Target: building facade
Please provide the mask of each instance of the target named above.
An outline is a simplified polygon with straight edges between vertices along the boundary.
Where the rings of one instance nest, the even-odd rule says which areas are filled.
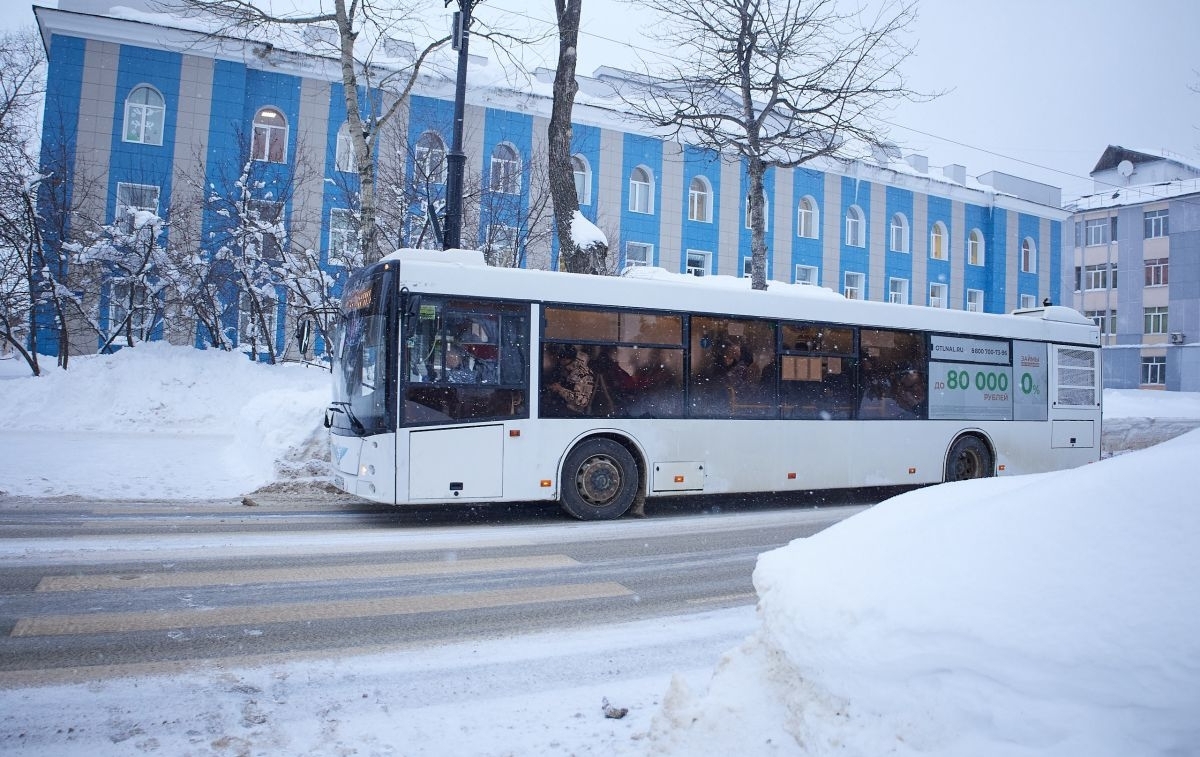
[[[345,128],[345,105],[336,60],[246,40],[211,40],[147,14],[106,15],[107,0],[60,0],[59,9],[34,8],[50,62],[42,156],[62,155],[61,169],[72,186],[87,184],[91,215],[111,225],[132,209],[183,218],[187,208],[198,209],[194,224],[173,223],[167,234],[204,257],[230,245],[229,214],[211,201],[219,186],[250,188],[257,218],[269,217],[286,239],[271,242],[310,251],[331,282],[333,297],[349,265],[340,251],[354,243],[356,178]],[[767,171],[767,279],[820,285],[852,297],[936,307],[998,312],[1065,301],[1071,292],[1062,255],[1065,220],[1059,189],[997,172],[970,178],[962,165],[931,168],[923,156],[890,154],[858,162],[823,161],[795,169]],[[574,161],[582,213],[607,235],[613,271],[628,265],[652,265],[697,275],[749,276],[750,233],[746,209],[746,170],[740,161],[654,136],[623,115],[613,89],[625,74],[603,67],[592,77],[582,77],[574,115]],[[471,197],[463,226],[463,245],[484,249],[498,265],[555,268],[558,259],[544,174],[552,72],[540,70],[528,90],[478,86],[469,89],[464,132]],[[453,73],[425,75],[390,126],[377,166],[385,237],[394,247],[436,247],[436,216],[444,197],[444,161],[453,119]],[[218,324],[236,344],[248,328],[266,328],[282,353],[299,321],[297,296],[281,287],[265,318],[246,319],[244,293],[229,292]],[[120,299],[102,285],[96,293],[101,336],[88,335],[75,350],[104,346],[104,324],[119,321]],[[149,331],[143,337],[203,342],[193,325]]]
[[[1091,173],[1096,191],[1070,203],[1074,276],[1073,306],[1100,325],[1104,347],[1104,379],[1106,387],[1200,391],[1200,167],[1173,156],[1109,145]]]

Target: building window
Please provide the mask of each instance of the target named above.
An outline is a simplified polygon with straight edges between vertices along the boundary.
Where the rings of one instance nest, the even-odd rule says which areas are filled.
[[[591,174],[590,165],[586,159],[581,155],[575,154],[571,159],[573,173],[578,202],[581,205],[591,205]]]
[[[948,234],[945,226],[941,221],[934,223],[930,231],[930,255],[931,259],[940,260],[948,260]]]
[[[252,231],[242,242],[243,254],[248,254],[252,252],[250,248],[257,243],[257,254],[262,259],[270,261],[281,261],[286,235],[284,230],[283,217],[284,203],[266,200],[251,200],[247,202],[245,215],[241,220]]]
[[[857,205],[852,205],[847,209],[846,216],[845,245],[855,247],[866,247],[864,216],[862,210]]]
[[[893,215],[890,226],[890,249],[895,252],[906,253],[910,252],[909,237],[909,227],[907,219],[902,213],[897,213]]]
[[[359,224],[353,210],[336,208],[330,211],[328,262],[332,265],[346,267],[357,267],[356,262],[360,260]]]
[[[711,223],[712,219],[712,193],[711,186],[706,178],[702,176],[695,176],[690,183],[688,199],[688,219],[692,221]]]
[[[147,290],[145,286],[135,282],[123,281],[110,283],[107,315],[108,319],[108,337],[127,333],[136,341],[147,341],[149,337],[150,327],[154,320],[151,308],[147,307],[148,301]]]
[[[277,334],[278,314],[277,301],[271,298],[255,300],[248,292],[242,292],[239,296],[238,327],[239,345],[244,346],[253,345],[257,348],[266,348],[269,339],[273,342]],[[259,313],[255,310],[261,310],[261,324],[259,320]]]
[[[252,152],[253,160],[277,163],[283,163],[286,159],[286,148],[288,136],[288,129],[286,120],[281,112],[277,109],[268,107],[258,111],[253,121]]]
[[[816,201],[810,196],[805,196],[800,201],[797,208],[797,233],[799,237],[814,239],[818,238],[818,213]]]
[[[704,276],[708,274],[710,270],[712,253],[706,251],[688,250],[686,254],[686,273],[696,276]]]
[[[1144,385],[1165,385],[1166,371],[1166,365],[1165,356],[1152,356],[1150,357],[1143,357],[1141,361],[1141,383]]]
[[[1168,285],[1169,262],[1167,258],[1160,258],[1145,260],[1145,286],[1150,287]]]
[[[114,216],[114,224],[126,233],[131,233],[136,229],[141,227],[146,219],[137,217],[140,212],[157,216],[160,192],[160,188],[156,186],[125,183],[117,183],[116,206]]]
[[[418,138],[414,152],[414,169],[420,182],[434,184],[443,184],[445,180],[445,164],[446,150],[444,142],[438,133],[431,131],[426,131]]]
[[[520,161],[516,149],[507,143],[502,143],[497,145],[493,151],[490,162],[489,191],[505,194],[519,194],[521,189],[520,172]]]
[[[126,142],[154,145],[162,145],[165,116],[165,107],[163,98],[159,92],[149,86],[141,85],[133,89],[126,100],[125,106],[123,138]]]
[[[1030,273],[1037,273],[1037,253],[1035,244],[1032,238],[1027,237],[1022,241],[1021,252],[1021,272]]]
[[[1093,219],[1085,221],[1085,237],[1087,246],[1095,246],[1108,244],[1110,224],[1108,218],[1102,218],[1100,219]]]
[[[354,143],[350,133],[350,124],[347,122],[342,125],[337,134],[335,149],[335,169],[340,172],[356,172],[357,168],[356,164]]]
[[[519,260],[517,255],[520,237],[518,227],[495,223],[487,225],[485,246],[486,256],[490,265],[497,265],[503,267],[515,267]]]
[[[764,231],[769,230],[769,204],[765,192],[762,197],[762,207]],[[744,216],[746,229],[751,229],[750,207],[749,196],[747,196],[745,204],[745,214]]]
[[[742,259],[742,271],[741,276],[744,278],[748,278],[752,276],[752,265],[753,259],[749,256]]]
[[[889,278],[889,302],[896,304],[908,304],[909,298],[909,280],[900,278]]]
[[[1035,309],[1038,307],[1036,295],[1024,294],[1019,297],[1019,308],[1024,310]]]
[[[1111,335],[1116,333],[1117,315],[1115,308],[1110,310],[1100,310],[1086,311],[1085,316],[1089,318],[1097,325],[1102,335]]]
[[[1148,307],[1144,308],[1144,333],[1148,335],[1151,334],[1164,334],[1168,333],[1168,307]]]
[[[1162,210],[1148,211],[1144,213],[1144,236],[1146,239],[1164,237],[1169,235],[1169,216],[1167,208]]]
[[[631,173],[629,185],[630,196],[629,201],[629,211],[638,213],[649,214],[654,213],[652,198],[653,186],[651,173],[645,167],[637,166]]]
[[[864,282],[865,274],[857,272],[846,272],[844,275],[844,283],[843,294],[846,299],[860,300],[864,298]]]
[[[972,229],[968,237],[967,246],[967,261],[969,265],[982,266],[985,264],[985,249],[983,235],[979,229]]]
[[[795,265],[795,283],[807,285],[817,285],[819,271],[817,267],[804,265]]]
[[[944,308],[948,307],[948,299],[947,295],[948,289],[947,285],[942,283],[931,283],[929,286],[929,306],[936,308]]]
[[[1077,277],[1076,291],[1080,289],[1081,284],[1087,290],[1103,290],[1117,287],[1117,264],[1100,264],[1087,266],[1082,269],[1076,268],[1077,276],[1082,276],[1081,282]]]
[[[976,289],[968,289],[966,298],[967,310],[971,312],[984,312],[984,291]]]
[[[644,243],[632,242],[626,242],[626,266],[632,266],[637,265],[644,266],[651,265],[653,261],[653,245]]]

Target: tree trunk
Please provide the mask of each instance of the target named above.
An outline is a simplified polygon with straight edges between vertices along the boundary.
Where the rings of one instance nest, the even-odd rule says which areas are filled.
[[[764,181],[766,167],[764,161],[756,157],[751,157],[748,162],[748,205],[752,235],[751,240],[751,281],[753,290],[766,290],[767,252],[766,238]]]

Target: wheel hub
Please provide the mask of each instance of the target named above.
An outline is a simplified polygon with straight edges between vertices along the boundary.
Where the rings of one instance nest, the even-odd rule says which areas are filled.
[[[616,496],[621,488],[621,476],[619,468],[611,459],[603,456],[598,456],[589,459],[580,466],[577,482],[579,493],[590,503],[596,505],[606,504]]]

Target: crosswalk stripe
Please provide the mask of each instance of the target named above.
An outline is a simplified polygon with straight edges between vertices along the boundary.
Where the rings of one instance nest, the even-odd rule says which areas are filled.
[[[490,608],[515,605],[562,602],[630,596],[634,592],[615,581],[600,583],[568,584],[453,594],[379,597],[373,599],[189,609],[169,612],[161,611],[40,616],[19,619],[11,632],[12,637],[22,637],[165,630],[303,621],[381,617]]]
[[[533,555],[513,558],[479,558],[450,560],[315,566],[294,568],[236,569],[169,572],[96,574],[91,575],[45,576],[39,582],[35,591],[42,592],[178,588],[243,585],[263,583],[293,583],[381,579],[418,576],[496,572],[510,570],[538,570],[574,567],[580,563],[564,555]]]

